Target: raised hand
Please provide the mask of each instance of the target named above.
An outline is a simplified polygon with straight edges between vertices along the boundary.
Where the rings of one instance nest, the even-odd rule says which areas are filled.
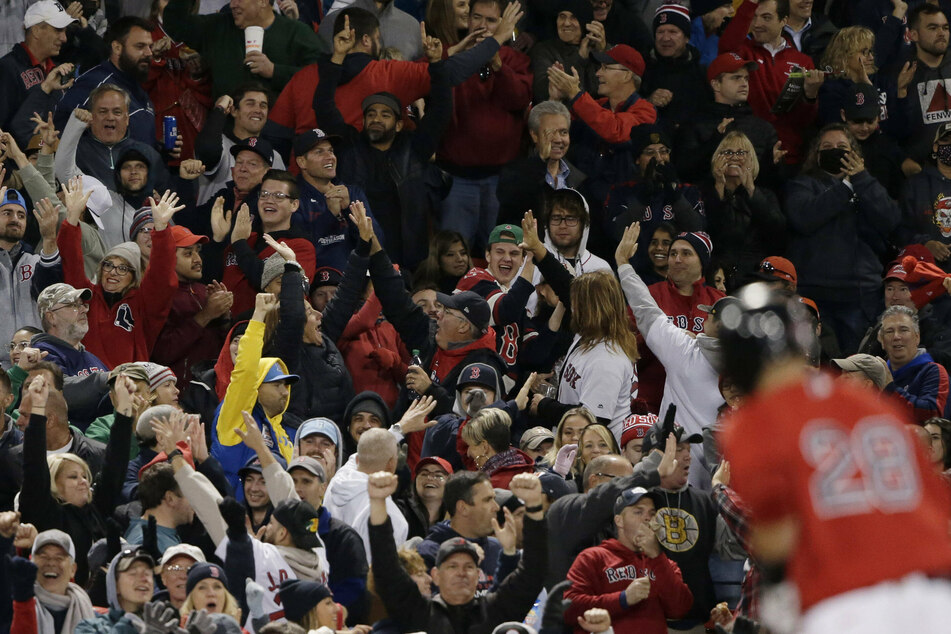
[[[577,69],[572,68],[570,75],[563,70],[554,65],[548,68],[547,73],[550,85],[553,85],[562,96],[562,98],[572,98],[580,92],[581,81]]]
[[[279,307],[279,302],[277,296],[271,293],[258,293],[255,298],[255,306],[252,319],[256,321],[263,321],[267,314],[275,310]]]
[[[423,51],[430,63],[438,63],[442,58],[443,49],[441,40],[437,37],[431,36],[426,32],[425,23],[424,21],[420,23],[420,29]]]
[[[53,204],[47,197],[38,201],[34,207],[33,214],[37,221],[43,242],[43,251],[46,253],[53,253],[56,249],[56,240],[59,224],[59,216]]]
[[[350,203],[350,219],[357,227],[361,240],[365,241],[372,242],[375,237],[372,221],[366,213],[364,204],[360,200]]]
[[[48,111],[46,121],[38,113],[34,113],[30,120],[36,124],[32,133],[41,135],[42,146],[41,147],[41,153],[48,154],[52,154],[56,145],[59,133],[56,128],[53,122],[53,113]]]
[[[531,209],[524,214],[521,226],[523,230],[523,240],[519,247],[533,254],[536,262],[540,262],[547,254],[547,250],[538,233],[538,224]]]
[[[649,557],[653,558],[659,556],[661,552],[661,547],[656,535],[652,529],[649,522],[645,522],[639,526],[635,535],[634,542],[635,547]]]
[[[78,226],[83,213],[86,209],[89,198],[92,193],[92,189],[84,193],[82,182],[82,176],[77,176],[62,185],[63,199],[63,203],[66,209],[66,221],[74,226]]]
[[[368,480],[368,493],[371,500],[384,500],[396,491],[398,484],[398,480],[396,475],[389,472],[381,471],[369,475]]]
[[[517,550],[517,530],[515,521],[512,513],[507,507],[503,507],[503,511],[505,520],[503,525],[499,525],[496,517],[491,517],[491,523],[495,538],[497,539],[502,547],[504,555],[514,555]]]
[[[427,417],[435,407],[437,403],[433,397],[429,396],[423,396],[422,398],[414,400],[412,404],[407,410],[399,421],[400,427],[404,435],[415,432],[424,430],[435,425],[436,420],[427,421]]]
[[[349,16],[344,16],[345,19],[343,28],[333,37],[333,54],[331,59],[332,63],[341,64],[348,53],[353,49],[356,44],[356,31],[350,27]]]
[[[253,416],[246,411],[242,411],[242,415],[244,422],[244,429],[239,427],[234,430],[246,445],[256,453],[259,457],[264,454],[270,452]]]
[[[629,262],[636,252],[638,245],[638,240],[640,232],[640,226],[638,222],[634,222],[629,226],[625,228],[622,238],[618,245],[615,254],[616,263],[619,267],[625,264],[629,264]]]
[[[90,111],[81,108],[77,108],[73,110],[73,116],[77,119],[83,123],[88,126],[92,120],[92,115]]]
[[[677,445],[676,436],[671,432],[666,439],[661,462],[659,463],[657,471],[661,479],[661,486],[666,488],[669,483],[668,480],[674,473],[678,465],[678,460],[676,459]]]
[[[36,348],[28,347],[21,352],[20,357],[16,365],[26,372],[29,372],[38,362],[44,360],[49,353],[46,351],[42,351]]]
[[[243,203],[239,209],[235,221],[231,234],[231,242],[234,243],[243,240],[247,240],[250,236],[252,232],[252,223],[249,209],[247,204]]]
[[[534,384],[538,376],[537,372],[532,372],[516,396],[515,401],[519,410],[524,411],[529,403],[529,395]]]
[[[283,14],[293,20],[298,20],[300,15],[298,6],[295,0],[278,0],[278,4],[279,8]]]
[[[292,248],[291,248],[283,241],[279,243],[272,238],[269,234],[265,233],[263,237],[267,245],[271,247],[276,253],[280,254],[283,259],[287,262],[296,262],[296,255]]]
[[[521,473],[515,475],[511,481],[509,488],[512,493],[524,503],[527,508],[535,507],[541,505],[542,501],[542,488],[537,474],[531,473]]]
[[[555,472],[565,478],[574,464],[578,449],[578,444],[566,444],[561,447],[556,455],[555,461],[552,468]]]
[[[730,464],[727,460],[722,460],[712,478],[712,485],[721,484],[725,486],[728,486],[730,482]]]
[[[211,211],[211,219],[213,238],[215,242],[223,242],[231,230],[232,210],[224,211],[224,197],[220,196],[216,198]]]
[[[517,0],[508,4],[503,13],[493,36],[501,46],[512,40],[516,26],[524,15],[521,9],[521,5]]]
[[[185,180],[194,180],[203,174],[206,170],[205,166],[199,159],[186,159],[181,162],[179,169],[179,176]]]
[[[178,205],[179,199],[178,195],[170,190],[166,190],[157,203],[153,196],[149,200],[151,206],[154,226],[155,231],[161,231],[166,229],[175,213],[185,208],[185,205]]]
[[[234,109],[234,103],[232,97],[228,95],[222,95],[215,103],[215,107],[220,109],[227,115],[233,114]]]
[[[134,414],[136,391],[136,386],[133,380],[125,374],[121,374],[116,379],[114,385],[114,392],[116,396],[116,412],[130,417]]]
[[[447,56],[452,56],[459,52],[467,50],[484,40],[486,32],[484,28],[478,28],[469,33],[456,44],[448,48],[447,52]]]
[[[788,152],[788,151],[782,148],[782,141],[777,141],[774,145],[772,149],[773,163],[778,165],[783,161]]]
[[[179,442],[185,442],[187,445],[187,436],[185,432],[185,419],[181,412],[177,412],[166,418],[154,418],[151,424],[156,436],[157,446],[159,450],[167,454],[171,453]]]

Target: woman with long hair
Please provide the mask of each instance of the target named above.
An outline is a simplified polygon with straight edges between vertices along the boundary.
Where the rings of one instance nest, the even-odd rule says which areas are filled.
[[[578,451],[575,463],[574,470],[579,474],[583,473],[588,464],[598,456],[612,454],[621,454],[618,441],[608,428],[598,423],[587,426],[583,431],[578,444]]]
[[[712,180],[703,186],[703,197],[707,205],[708,230],[720,253],[728,254],[722,259],[727,287],[738,287],[747,275],[752,274],[764,257],[781,253],[785,251],[785,219],[777,198],[772,191],[756,182],[760,172],[760,164],[751,141],[743,132],[731,131],[724,137],[715,151],[711,163]]]
[[[460,280],[472,267],[472,263],[464,237],[456,231],[444,230],[436,233],[430,241],[429,256],[419,265],[413,282],[417,285],[429,283],[436,285],[442,293],[451,294]]]
[[[636,340],[628,319],[625,300],[618,281],[610,271],[597,271],[582,275],[573,281],[570,288],[571,328],[576,335],[562,367],[558,388],[558,399],[561,403],[580,404],[586,407],[619,439],[624,419],[630,415],[631,398],[636,395],[634,363],[639,359]]]
[[[565,446],[574,445],[576,452],[584,429],[597,422],[595,416],[586,408],[582,406],[569,409],[564,413],[555,429],[553,446],[543,459],[543,464],[566,479],[575,479],[581,476],[581,472],[575,469],[576,461],[557,460],[559,453]]]

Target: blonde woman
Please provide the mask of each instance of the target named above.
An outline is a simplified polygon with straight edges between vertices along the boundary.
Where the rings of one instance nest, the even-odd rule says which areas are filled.
[[[518,473],[533,473],[535,468],[534,460],[519,449],[511,446],[511,418],[507,412],[498,408],[483,408],[462,429],[462,437],[468,446],[467,454],[481,470],[489,476],[493,487],[507,489],[512,478]]]
[[[19,498],[19,508],[23,522],[33,524],[39,531],[59,529],[70,535],[75,545],[77,570],[75,578],[78,585],[85,585],[88,575],[87,554],[93,542],[106,535],[105,518],[109,517],[118,504],[127,465],[132,432],[133,398],[136,391],[134,381],[122,374],[116,380],[115,422],[106,451],[103,469],[95,479],[84,459],[67,451],[47,456],[47,417],[53,421],[66,421],[67,406],[56,377],[48,370],[40,370],[24,388],[24,398],[20,405],[21,417],[28,421],[23,440],[23,471],[28,477],[24,479]]]
[[[583,473],[588,464],[598,456],[612,454],[620,454],[619,444],[609,429],[602,424],[593,424],[585,428],[579,441],[579,447],[574,469],[579,474]]]
[[[715,151],[711,163],[712,184],[708,182],[703,189],[703,197],[707,206],[708,231],[722,258],[727,287],[737,287],[747,275],[751,274],[765,257],[784,252],[785,219],[776,196],[772,191],[756,182],[760,169],[760,164],[750,139],[743,132],[733,131],[724,137]]]
[[[186,587],[187,597],[179,612],[184,621],[193,610],[204,610],[209,613],[223,613],[234,618],[236,622],[241,623],[241,609],[237,600],[228,589],[228,580],[223,569],[215,563],[198,562],[192,565],[188,572]]]
[[[889,116],[889,111],[897,112],[897,95],[907,90],[914,74],[914,70],[909,63],[898,75],[897,94],[894,87],[878,86],[875,75],[878,69],[875,63],[875,35],[870,29],[860,26],[849,26],[838,31],[829,44],[823,56],[821,66],[830,74],[820,88],[818,95],[818,124],[823,125],[843,121],[842,110],[847,104],[855,105],[854,100],[858,97],[855,88],[857,84],[876,85],[878,102],[881,106],[879,119],[884,122]]]
[[[586,407],[576,407],[568,410],[564,413],[555,429],[553,445],[544,459],[544,464],[566,479],[577,479],[582,473],[575,468],[575,460],[582,433],[585,428],[597,422],[595,417]]]

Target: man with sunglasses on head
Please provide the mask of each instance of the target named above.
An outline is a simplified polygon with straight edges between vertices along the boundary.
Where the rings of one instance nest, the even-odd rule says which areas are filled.
[[[3,274],[0,278],[0,295],[6,308],[4,318],[0,320],[0,341],[10,341],[17,330],[26,326],[40,327],[41,323],[32,292],[32,287],[36,279],[35,274],[39,267],[51,268],[59,265],[60,259],[56,241],[57,218],[49,218],[50,222],[39,222],[42,239],[41,247],[36,254],[22,242],[26,228],[28,215],[25,199],[19,191],[2,187],[0,191],[0,270]],[[5,368],[10,366],[9,349],[0,349],[0,363]]]

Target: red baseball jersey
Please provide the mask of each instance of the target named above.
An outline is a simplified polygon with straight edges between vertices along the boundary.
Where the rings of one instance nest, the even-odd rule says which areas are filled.
[[[724,424],[723,453],[731,465],[731,485],[749,506],[751,526],[793,516],[801,523],[798,539],[787,563],[787,576],[798,586],[803,610],[829,597],[916,572],[951,573],[951,491],[929,464],[908,426],[907,414],[871,392],[839,382],[823,372],[752,398]]]

